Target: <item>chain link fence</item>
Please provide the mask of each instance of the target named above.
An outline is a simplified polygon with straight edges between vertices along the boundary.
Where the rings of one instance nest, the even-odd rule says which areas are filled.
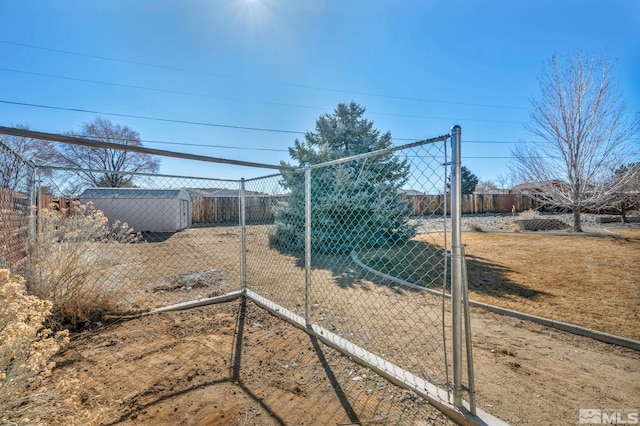
[[[412,200],[419,194],[446,194],[446,151],[444,142],[410,148],[394,154],[386,153],[329,165],[315,165],[308,168],[310,203],[305,212],[305,170],[300,170],[246,182],[247,190],[270,194],[288,194],[272,205],[275,217],[274,224],[247,226],[247,285],[249,289],[301,316],[324,329],[433,383],[448,387],[445,330],[450,326],[446,312],[450,309],[443,295],[447,282],[447,233],[442,220],[447,211],[445,195],[436,205],[423,206],[418,215]],[[305,250],[306,216],[309,220],[311,251]],[[305,268],[307,254],[310,261],[310,270]]]
[[[25,265],[27,240],[31,229],[29,225],[33,219],[31,207],[33,194],[34,164],[21,156],[4,144],[0,142],[0,240],[0,267],[8,268],[12,270],[21,270]]]
[[[39,168],[38,197],[38,211],[74,216],[80,213],[96,220],[104,220],[110,232],[115,229],[128,231],[131,237],[125,241],[110,241],[110,245],[90,244],[95,258],[104,258],[108,253],[112,261],[100,274],[92,276],[94,280],[129,289],[133,305],[148,309],[195,299],[218,296],[240,288],[241,276],[239,212],[240,183],[232,180],[198,178],[152,174],[119,174],[128,187],[118,188],[96,188],[77,177],[90,173],[101,173],[102,171],[82,171],[58,168]],[[47,203],[49,192],[66,195],[66,199],[51,205]],[[55,241],[42,241],[43,244],[61,244]]]
[[[452,321],[449,293],[451,249],[448,165],[447,136],[397,148],[346,158],[249,180],[231,180],[42,166],[25,170],[33,179],[23,181],[24,219],[29,219],[28,206],[35,201],[38,220],[33,229],[35,244],[48,250],[73,250],[83,252],[79,257],[87,269],[84,278],[112,288],[126,288],[127,302],[142,310],[241,292],[260,305],[298,325],[395,382],[423,391],[446,404],[451,402],[449,391],[454,391],[450,369]],[[120,188],[95,187],[91,182],[99,175],[116,174]],[[29,226],[26,220],[21,228],[23,247]],[[58,195],[57,203],[51,204],[52,194]]]
[[[457,260],[468,273],[471,301],[584,326],[637,340],[635,298],[638,280],[634,268],[637,234],[631,225],[600,222],[614,217],[583,213],[584,234],[579,238],[567,232],[572,220],[570,213],[538,213],[468,214],[461,217],[456,229],[463,229],[466,248],[453,242],[456,226],[451,209],[456,182],[448,177],[453,163],[445,139],[378,153],[372,153],[247,180],[206,179],[183,176],[119,173],[123,188],[96,188],[82,176],[114,172],[37,166],[0,144],[0,233],[0,265],[21,273],[28,265],[33,242],[61,262],[78,258],[84,265],[85,281],[128,290],[121,300],[132,303],[135,312],[212,297],[227,300],[242,295],[366,366],[356,374],[348,371],[339,378],[343,385],[372,371],[396,384],[415,390],[429,389],[430,395],[450,403],[464,389],[453,373],[467,360],[455,338],[452,270]],[[464,196],[458,206],[465,212]],[[444,393],[428,386],[435,383]]]

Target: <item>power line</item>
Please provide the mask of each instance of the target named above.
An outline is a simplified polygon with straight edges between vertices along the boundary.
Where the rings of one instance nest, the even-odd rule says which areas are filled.
[[[306,132],[300,131],[242,126],[201,122],[154,117],[118,113],[106,112],[92,110],[44,105],[27,103],[4,100],[0,100],[0,103],[37,108],[87,113],[129,118],[194,125],[245,130],[292,134],[305,134]],[[141,142],[182,146],[188,146],[214,148],[233,149],[280,152],[287,152],[289,150],[264,148],[254,148],[231,146],[162,141],[146,140],[142,140]],[[466,144],[543,144],[547,141],[516,141],[476,140],[462,140]],[[395,141],[415,141],[420,140],[420,138],[391,138]],[[513,157],[466,157],[469,158],[511,158]],[[640,138],[632,138],[629,140],[640,140]]]
[[[262,82],[273,84],[307,89],[350,94],[400,100],[457,105],[471,106],[487,108],[528,110],[529,107],[490,104],[462,102],[393,95],[372,93],[323,87],[317,86],[265,80]],[[103,56],[65,50],[32,45],[29,44],[0,40],[3,44],[59,53],[108,61],[160,69],[226,78],[244,80],[236,75],[230,75],[197,70],[186,68],[163,65]]]
[[[141,119],[176,123],[197,125],[246,130],[296,134],[305,134],[305,132],[300,131],[277,129],[262,128],[209,123],[144,116],[116,113],[105,112],[92,110],[44,105],[2,100],[0,100],[0,103],[38,108],[77,112],[114,116],[120,117]],[[254,148],[201,144],[147,140],[141,140],[141,142],[182,146],[188,146],[218,148],[269,151],[284,152],[288,150],[283,150],[264,148]],[[421,138],[392,138],[392,140],[401,141],[416,141]],[[475,143],[480,143],[483,141],[472,141]]]
[[[281,170],[293,170],[292,166],[274,165],[244,161],[239,160],[225,159],[208,156],[155,149],[139,146],[121,144],[90,139],[73,136],[40,132],[24,129],[0,126],[0,134],[50,141],[60,142],[70,144],[100,148],[142,153],[146,154],[208,162],[243,166]]]
[[[236,129],[245,130],[270,132],[275,133],[300,134],[303,135],[307,132],[290,130],[231,125],[183,120],[145,116],[119,113],[107,112],[77,108],[62,107],[4,100],[0,100],[0,103],[22,106],[46,109],[86,113],[129,118],[175,123],[213,127]],[[421,138],[393,138],[394,140],[403,141],[414,141]],[[442,120],[447,118],[438,118]],[[464,120],[468,122],[473,120]]]
[[[544,144],[548,142],[544,141],[517,141],[495,140],[468,140],[462,139],[463,144],[480,144],[484,145],[491,144],[505,145],[524,144]]]
[[[158,92],[210,98],[225,100],[238,100],[238,99],[229,97],[210,95],[200,93],[188,92],[166,89],[120,83],[108,82],[96,80],[72,77],[57,75],[36,72],[12,69],[8,68],[0,68],[0,71],[9,72],[19,74],[29,75],[56,79],[81,82],[95,84],[117,87],[127,88]]]
[[[326,108],[295,104],[250,100],[239,98],[199,93],[159,88],[144,86],[95,80],[57,75],[6,68],[0,68],[0,71],[57,79],[109,86],[157,92],[161,93],[174,94],[215,99],[248,102],[254,102],[271,105],[320,110],[326,110]]]
[[[139,119],[155,121],[175,123],[214,127],[247,130],[279,133],[296,134],[303,134],[306,132],[288,130],[264,128],[221,124],[202,122],[182,120],[163,118],[117,113],[99,111],[76,108],[61,107],[28,103],[0,100],[0,103],[23,106],[38,108],[86,113]]]
[[[76,81],[86,83],[125,88],[163,93],[198,97],[205,98],[236,101],[243,102],[254,102],[268,105],[281,106],[296,108],[320,110],[326,110],[327,108],[305,105],[284,103],[265,101],[250,100],[239,98],[214,95],[182,91],[144,86],[110,82],[48,74],[42,73],[4,68],[0,68],[1,71],[63,80],[70,81]],[[428,116],[417,114],[408,114],[377,112],[369,112],[369,114],[375,115],[426,119],[437,120],[444,120],[455,121],[461,119],[457,118]],[[499,120],[477,119],[462,119],[467,122],[482,122],[495,123],[518,124],[523,124],[526,122],[509,120]]]
[[[171,157],[192,159],[203,161],[240,165],[254,167],[284,169],[288,167],[269,165],[258,163],[224,159],[193,154],[180,153],[169,151],[157,150],[140,146],[123,145],[112,143],[81,137],[39,132],[26,129],[12,128],[0,126],[0,134],[12,135],[22,137],[32,138],[99,147],[111,149],[120,149],[151,154]],[[283,152],[287,152],[289,150],[266,149],[200,144],[147,140],[141,140],[140,142],[163,144],[167,144],[179,146],[190,146],[226,148],[230,149],[263,150]],[[517,157],[509,156],[467,156],[463,155],[462,158],[467,159],[514,159]],[[551,157],[534,156],[525,158],[553,159],[559,157]],[[444,141],[449,135],[435,138],[432,141]],[[405,148],[406,145],[389,149],[394,150]],[[425,140],[413,142],[416,144],[423,144]]]
[[[242,126],[201,122],[154,117],[118,113],[106,112],[76,108],[62,107],[27,103],[3,100],[0,100],[0,103],[38,108],[67,111],[87,113],[138,119],[194,125],[235,129],[278,133],[295,134],[305,134],[306,132],[300,131]],[[142,142],[182,146],[188,146],[214,148],[233,149],[280,152],[286,152],[289,150],[264,148],[254,148],[218,145],[214,145],[164,141],[142,140]],[[515,141],[475,140],[462,140],[467,144],[539,144],[548,143],[545,141]],[[391,138],[395,141],[416,141],[421,138]],[[466,157],[469,158],[513,158],[511,157]],[[632,138],[629,140],[640,140],[640,138]]]
[[[462,158],[465,159],[516,159],[519,157],[509,156],[467,156],[463,154],[462,153]],[[538,159],[557,159],[561,157],[553,157],[533,156],[529,156],[527,157],[521,157],[519,158]]]
[[[288,149],[257,148],[222,145],[213,145],[193,143],[174,142],[166,141],[144,140],[139,140],[142,142],[152,144],[158,144],[182,146],[204,147],[209,148],[232,149],[254,151],[259,151],[282,152],[288,152]]]

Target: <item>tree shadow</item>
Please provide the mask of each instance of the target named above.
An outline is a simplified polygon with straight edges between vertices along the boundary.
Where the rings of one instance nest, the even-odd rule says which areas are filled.
[[[285,420],[278,415],[273,408],[260,397],[255,394],[241,379],[242,359],[242,347],[244,339],[245,320],[247,309],[247,302],[245,297],[241,297],[239,307],[237,314],[236,327],[234,337],[232,344],[230,368],[228,376],[210,380],[170,392],[162,394],[143,403],[139,402],[128,404],[132,407],[127,410],[117,419],[111,422],[105,424],[105,426],[112,426],[136,419],[139,413],[144,412],[153,407],[165,401],[204,389],[216,386],[228,384],[236,387],[264,410],[270,416],[270,420],[276,424],[281,425],[286,425]],[[141,356],[144,357],[151,355],[156,351],[152,351]],[[147,393],[143,391],[139,396],[143,396]]]
[[[312,330],[310,330],[309,337],[314,350],[333,389],[350,421],[355,424],[359,424],[360,421],[355,411],[341,385],[324,354],[324,353],[317,338],[313,335]]]
[[[162,242],[166,241],[172,237],[176,232],[163,232],[141,231],[140,234],[140,238],[139,242],[154,243]]]
[[[312,253],[311,259],[312,269],[331,270],[332,282],[340,288],[357,288],[368,290],[367,281],[377,285],[394,287],[399,292],[412,292],[420,290],[400,283],[408,283],[424,288],[442,290],[445,274],[445,251],[441,246],[424,241],[413,239],[404,243],[390,246],[355,250],[355,256],[365,267],[355,261],[350,254],[320,254]],[[515,297],[533,300],[549,294],[528,287],[512,280],[507,276],[515,270],[480,257],[467,255],[466,259],[469,290],[476,293],[497,297]],[[447,290],[450,285],[451,266],[449,261],[446,278]],[[304,256],[297,256],[296,266],[304,268]],[[366,266],[382,274],[366,270]],[[383,277],[387,275],[400,280],[395,280]]]
[[[497,297],[513,296],[529,300],[535,300],[541,297],[550,295],[548,293],[532,289],[509,279],[506,274],[515,272],[514,270],[481,257],[477,256],[466,255],[468,282],[469,291],[485,295]]]

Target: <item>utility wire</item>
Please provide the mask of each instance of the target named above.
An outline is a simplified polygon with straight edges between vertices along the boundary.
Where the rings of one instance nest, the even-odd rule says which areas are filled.
[[[295,134],[299,134],[303,135],[307,132],[290,130],[241,126],[222,124],[182,120],[137,115],[89,110],[85,109],[54,106],[28,103],[4,100],[0,100],[0,103],[46,109],[87,113],[111,116],[149,120],[155,121],[176,123],[203,126],[236,129],[280,133]],[[418,138],[393,138],[394,140],[403,141],[412,141],[420,139]],[[464,120],[468,122],[473,120]],[[440,119],[447,119],[445,118],[437,118]]]
[[[297,104],[282,103],[265,101],[249,100],[240,98],[207,94],[167,89],[129,84],[109,82],[96,80],[72,77],[20,70],[5,68],[0,68],[0,71],[42,77],[71,81],[116,87],[164,93],[215,99],[245,102],[253,102],[271,105],[308,109],[325,110],[328,108],[317,107]]]
[[[471,106],[487,108],[510,109],[528,110],[529,107],[490,104],[462,102],[393,95],[372,93],[322,87],[317,86],[265,80],[262,82],[285,86],[324,91],[350,94],[400,100],[457,105]],[[59,49],[50,48],[22,43],[0,40],[0,43],[10,45],[77,56],[147,67],[196,74],[232,79],[244,80],[240,76],[215,73],[191,69],[143,62],[103,56]]]
[[[242,126],[210,123],[145,116],[106,112],[76,108],[70,108],[1,100],[0,103],[38,108],[78,112],[147,120],[204,126],[246,130],[293,134],[305,134],[305,132],[300,131]],[[289,152],[284,149],[255,148],[231,146],[162,141],[144,140],[140,142],[170,145],[230,149],[279,152]],[[463,140],[467,144],[543,144],[547,141],[521,141]],[[421,138],[392,138],[392,140],[399,141],[416,141]],[[512,157],[465,157],[468,158],[484,158],[489,159],[496,158],[514,158]],[[640,140],[640,138],[632,138],[629,140]]]
[[[192,143],[174,142],[166,141],[144,140],[140,140],[140,142],[152,144],[159,144],[181,146],[205,147],[208,148],[231,149],[254,151],[284,152],[288,152],[288,149],[261,148],[243,147],[238,146],[220,145],[215,145]]]
[[[154,117],[106,112],[76,108],[70,108],[1,100],[0,103],[38,108],[58,110],[87,113],[138,119],[166,122],[204,126],[267,132],[294,134],[305,134],[305,132],[300,131],[242,126],[191,121]],[[214,148],[250,150],[258,151],[289,152],[284,149],[256,148],[189,143],[147,140],[141,140],[141,142],[181,146],[188,146]],[[542,144],[548,142],[542,141],[500,141],[464,140],[464,143],[473,144]],[[421,138],[391,138],[395,141],[416,141]],[[468,158],[484,158],[488,159],[507,158],[514,158],[512,157],[465,157]],[[640,138],[634,138],[630,140],[640,140]]]
[[[306,132],[288,130],[240,126],[221,124],[182,120],[153,117],[99,111],[76,108],[59,107],[55,106],[35,104],[2,100],[0,100],[0,103],[23,106],[47,109],[67,111],[78,112],[120,117],[131,118],[155,121],[177,123],[213,127],[236,129],[269,132],[295,134],[303,134]]]
[[[242,102],[254,102],[269,105],[290,107],[294,108],[311,109],[324,111],[329,108],[318,107],[305,105],[252,100],[214,95],[151,87],[87,79],[55,75],[35,72],[18,70],[6,68],[0,68],[1,71],[63,80],[70,81],[76,81],[86,83],[140,90],[197,97]],[[369,114],[385,116],[415,118],[437,120],[459,121],[459,118],[428,116],[417,114],[409,114],[378,112],[369,112]],[[482,122],[512,124],[526,124],[522,121],[504,120],[470,119],[463,119],[463,121],[470,122]]]
[[[146,154],[208,162],[262,168],[281,170],[293,170],[291,166],[265,164],[231,159],[224,159],[215,157],[148,148],[142,146],[128,145],[66,135],[40,132],[24,129],[0,126],[0,134],[50,141],[53,141],[96,148],[111,149],[125,151],[136,152]]]

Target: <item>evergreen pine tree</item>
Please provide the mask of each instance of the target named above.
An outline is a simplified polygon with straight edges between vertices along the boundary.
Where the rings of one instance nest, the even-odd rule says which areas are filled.
[[[312,170],[311,188],[312,216],[312,251],[324,253],[345,253],[357,248],[387,245],[410,239],[416,232],[406,223],[411,212],[401,187],[406,181],[409,169],[406,162],[391,153]],[[316,132],[306,132],[304,141],[296,140],[293,147],[289,149],[291,157],[298,163],[293,166],[301,167],[388,148],[392,146],[391,136],[389,132],[382,134],[364,116],[365,108],[354,102],[348,104],[340,103],[332,114],[323,114],[316,122]],[[283,251],[301,253],[304,248],[304,173],[297,171],[285,173],[282,185],[290,191],[290,199],[274,208],[275,226],[270,236],[271,245]]]

